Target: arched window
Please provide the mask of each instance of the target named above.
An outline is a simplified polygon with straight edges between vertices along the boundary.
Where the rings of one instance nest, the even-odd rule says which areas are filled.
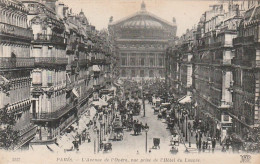
[[[135,70],[131,70],[131,77],[135,77]]]
[[[140,70],[140,77],[144,77],[145,75],[144,74],[144,70]]]
[[[151,70],[149,72],[149,77],[154,77],[154,72],[155,71]]]
[[[7,12],[6,15],[6,23],[10,24],[10,16]]]
[[[163,77],[163,71],[161,70],[159,70],[159,76],[162,77]]]

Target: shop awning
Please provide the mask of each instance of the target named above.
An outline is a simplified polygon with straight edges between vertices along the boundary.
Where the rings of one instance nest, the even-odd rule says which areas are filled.
[[[56,152],[60,152],[65,151],[63,150],[59,147],[57,146],[59,145],[53,144],[50,144],[46,145],[51,151]]]
[[[182,99],[178,102],[182,104],[188,103],[191,103],[191,96],[187,96],[187,94],[184,98],[180,98]]]
[[[93,71],[98,72],[100,71],[100,69],[98,65],[93,65]]]
[[[78,92],[74,87],[72,91],[74,95],[78,98],[79,97],[79,93]]]
[[[30,149],[33,151],[38,152],[51,152],[50,148],[49,150],[48,147],[45,145],[30,145]]]

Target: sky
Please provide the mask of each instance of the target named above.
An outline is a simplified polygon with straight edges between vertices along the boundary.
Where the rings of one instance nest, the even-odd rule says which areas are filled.
[[[201,16],[205,11],[209,10],[209,6],[218,2],[211,0],[144,0],[146,6],[146,10],[169,22],[172,22],[172,18],[175,17],[177,25],[177,36],[180,36],[185,33],[186,30],[191,28],[198,23]],[[133,14],[136,12],[140,11],[142,0],[60,0],[71,9],[72,7],[72,12],[76,14],[82,10],[85,14],[91,24],[95,26],[99,30],[103,29],[108,27],[109,18],[113,15],[113,22]]]

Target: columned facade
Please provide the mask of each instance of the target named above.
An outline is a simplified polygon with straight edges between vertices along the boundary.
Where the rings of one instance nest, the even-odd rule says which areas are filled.
[[[144,2],[140,11],[129,17],[118,21],[114,22],[110,19],[109,30],[110,34],[113,35],[115,45],[117,48],[115,52],[114,52],[119,58],[117,67],[119,68],[119,74],[120,78],[127,79],[133,79],[137,80],[141,78],[147,79],[164,78],[166,57],[166,50],[168,43],[168,41],[176,35],[176,27],[175,18],[173,23],[169,23],[146,11]]]

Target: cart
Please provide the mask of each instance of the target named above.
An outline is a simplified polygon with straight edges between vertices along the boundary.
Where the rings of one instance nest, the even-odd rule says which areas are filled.
[[[154,107],[154,114],[158,114],[159,112],[159,108],[158,107]]]
[[[152,148],[153,149],[160,149],[160,138],[153,138],[153,144],[154,144]]]
[[[175,154],[179,153],[178,152],[178,148],[177,148],[174,146],[173,145],[170,151],[170,153]]]
[[[115,127],[114,130],[114,141],[123,140],[123,127]]]
[[[104,143],[103,148],[104,146],[103,152],[111,152],[112,150],[112,144],[110,143]]]

